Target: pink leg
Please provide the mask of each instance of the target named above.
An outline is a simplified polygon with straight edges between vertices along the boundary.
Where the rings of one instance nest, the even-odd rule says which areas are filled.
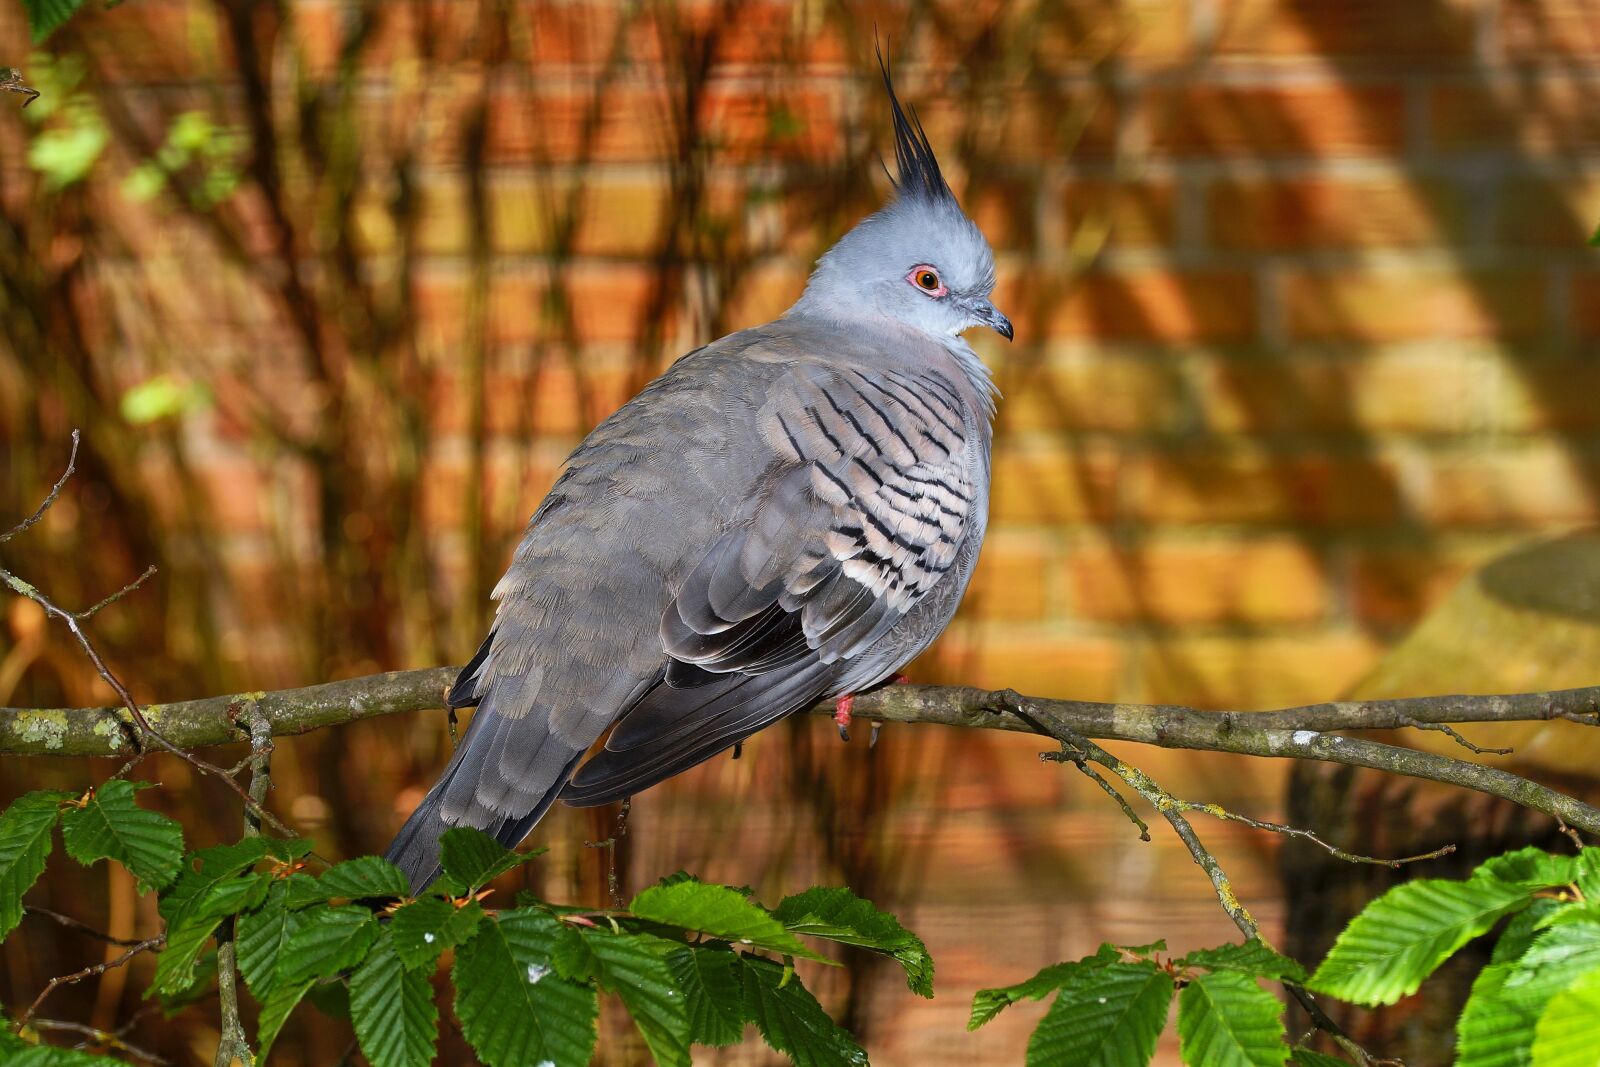
[[[836,708],[833,719],[837,726],[841,739],[847,743],[850,739],[848,729],[851,723],[854,694],[847,694],[836,699]]]

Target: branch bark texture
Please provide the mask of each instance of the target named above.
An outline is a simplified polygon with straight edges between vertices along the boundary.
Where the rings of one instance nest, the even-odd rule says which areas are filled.
[[[1205,711],[1173,705],[1114,704],[1040,698],[967,687],[890,686],[857,698],[853,715],[880,722],[927,723],[1058,736],[1063,731],[1083,737],[1184,749],[1315,760],[1365,767],[1475,789],[1548,814],[1565,824],[1600,836],[1600,809],[1512,773],[1465,760],[1347,735],[1351,731],[1427,728],[1428,724],[1566,720],[1588,725],[1600,724],[1600,686],[1557,691],[1487,696],[1459,695],[1356,702],[1333,702],[1266,712]],[[150,725],[177,746],[193,748],[250,740],[246,713],[263,718],[275,736],[293,735],[383,715],[439,708],[459,668],[442,667],[366,676],[276,692],[249,692],[141,708]],[[134,752],[126,707],[0,710],[0,755],[128,756]],[[831,702],[810,709],[816,714],[833,714]]]

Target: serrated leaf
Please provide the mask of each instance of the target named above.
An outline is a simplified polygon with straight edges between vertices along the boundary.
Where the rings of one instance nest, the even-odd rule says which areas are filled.
[[[933,997],[933,962],[922,940],[904,928],[894,916],[882,911],[847,888],[814,887],[802,893],[785,898],[773,912],[774,917],[792,932],[865,948],[891,955],[903,966],[909,988],[923,997]]]
[[[690,1063],[690,1026],[684,994],[668,961],[674,951],[682,946],[647,934],[614,933],[607,929],[595,928],[582,931],[582,939],[598,964],[600,987],[620,997],[644,1039],[656,1063],[662,1067],[687,1067]]]
[[[206,897],[211,889],[225,880],[233,878],[262,860],[268,853],[269,847],[264,838],[252,837],[233,844],[217,846],[199,850],[183,858],[179,875],[162,893],[158,905],[159,913],[169,926],[177,925]]]
[[[1351,1067],[1348,1061],[1337,1057],[1305,1048],[1297,1045],[1293,1050],[1290,1062],[1293,1067]]]
[[[4,938],[20,923],[23,913],[22,898],[43,872],[51,846],[50,835],[58,817],[61,803],[74,798],[70,793],[59,791],[35,791],[19,797],[0,816],[0,939]]]
[[[553,972],[549,954],[539,951],[548,914],[532,909],[515,909],[480,923],[476,935],[458,950],[451,976],[456,990],[456,1013],[468,1042],[488,1067],[517,1067],[549,1061],[552,1067],[587,1067],[596,1043],[597,996],[594,987],[570,981]]]
[[[836,1067],[868,1064],[867,1055],[851,1034],[836,1025],[808,990],[786,969],[774,961],[749,955],[741,956],[743,1013],[756,1027],[769,1046],[786,1054],[797,1067]]]
[[[1283,1015],[1283,1006],[1274,995],[1262,989],[1254,977],[1231,971],[1216,971],[1198,976],[1185,987],[1179,998],[1178,1027],[1182,1060],[1192,1067],[1281,1067],[1289,1058]]]
[[[1554,995],[1537,1021],[1532,1049],[1532,1061],[1542,1067],[1594,1067],[1600,1059],[1600,1005],[1600,968],[1588,972]]]
[[[1490,964],[1477,976],[1457,1026],[1457,1067],[1519,1067],[1529,1064],[1537,1021],[1547,1004],[1557,993],[1588,972],[1600,969],[1600,923],[1566,924],[1540,932],[1521,957]]]
[[[372,1067],[427,1067],[433,1061],[438,1035],[438,1015],[428,974],[406,970],[388,936],[381,937],[360,967],[351,975],[349,1008],[358,1041]]]
[[[202,952],[193,966],[192,978],[175,993],[157,993],[163,1018],[171,1019],[189,1007],[211,997],[215,990],[215,982],[218,970],[218,953],[214,948]]]
[[[1075,980],[1086,970],[1102,968],[1112,960],[1090,957],[1079,961],[1059,963],[1045,967],[1029,979],[1008,987],[981,989],[975,994],[967,1029],[973,1031],[990,1021],[1005,1008],[1023,999],[1039,1000]]]
[[[830,963],[834,962],[806,947],[774,916],[732,888],[687,880],[647,888],[634,898],[628,909],[638,918],[695,931],[734,943]]]
[[[410,896],[410,887],[405,875],[390,862],[378,856],[366,856],[341,862],[322,874],[315,882],[324,900],[343,899],[347,900],[404,898]]]
[[[257,1024],[257,1063],[268,1063],[268,1052],[294,1009],[304,997],[314,982],[308,980],[299,983],[281,982],[275,985],[262,1007]]]
[[[742,1039],[745,1021],[741,1003],[741,972],[739,958],[731,950],[698,946],[676,946],[668,961],[679,987],[683,991],[691,1043],[720,1047],[736,1044]]]
[[[356,905],[343,905],[303,912],[303,922],[288,938],[279,966],[275,987],[300,984],[316,979],[331,978],[360,962],[377,937],[378,924],[374,915],[367,909]]]
[[[81,806],[69,806],[61,813],[63,841],[68,854],[84,866],[106,857],[126,866],[136,877],[142,891],[163,889],[176,878],[184,852],[182,828],[177,822],[157,812],[140,807],[134,799],[136,791],[149,785],[118,779],[111,779],[94,788]]]
[[[83,0],[23,0],[22,5],[27,15],[33,43],[38,44],[44,41],[57,29],[71,18],[83,4]]]
[[[452,896],[462,896],[474,893],[498,876],[539,855],[542,850],[519,853],[508,850],[493,837],[480,830],[469,827],[455,827],[445,831],[440,840],[440,864],[442,873],[438,883],[441,890]]]
[[[1515,961],[1526,952],[1550,915],[1563,907],[1560,902],[1547,898],[1537,898],[1526,908],[1511,917],[1502,931],[1493,948],[1490,962]]]
[[[1099,968],[1081,970],[1064,986],[1029,1041],[1026,1059],[1028,1067],[1069,1064],[1085,1067],[1139,1067],[1150,1061],[1165,1023],[1173,992],[1172,978],[1150,962],[1111,963]]]
[[[1577,874],[1576,857],[1551,853],[1531,846],[1488,859],[1472,872],[1472,879],[1487,878],[1533,890],[1555,887],[1570,884]]]
[[[1576,867],[1574,875],[1574,882],[1585,899],[1592,901],[1600,900],[1600,848],[1587,847],[1581,850],[1576,860]]]
[[[407,970],[431,971],[444,951],[468,940],[474,933],[485,912],[476,900],[458,908],[451,901],[430,896],[402,906],[394,912],[390,924],[395,952]]]
[[[146,995],[178,996],[194,985],[196,963],[223,919],[222,915],[189,917],[177,925],[169,924],[165,944],[158,955],[156,970]]]
[[[1299,963],[1278,953],[1258,938],[1251,938],[1243,943],[1231,943],[1192,952],[1176,961],[1178,966],[1205,968],[1214,971],[1229,971],[1269,979],[1302,983],[1306,980],[1305,971]]]
[[[1525,885],[1482,876],[1466,881],[1423,880],[1397,885],[1369,904],[1342,932],[1308,984],[1311,989],[1365,1006],[1392,1004],[1415,991],[1429,974],[1466,942],[1490,929],[1499,919],[1527,905],[1532,898]]]
[[[235,928],[235,941],[238,966],[249,988],[258,1001],[264,1002],[275,985],[278,963],[287,950],[289,941],[305,920],[303,916],[287,907],[287,882],[279,880],[272,882],[262,908],[240,916]]]

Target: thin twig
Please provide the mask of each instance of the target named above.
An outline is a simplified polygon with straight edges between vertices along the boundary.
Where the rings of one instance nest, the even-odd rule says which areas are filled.
[[[72,444],[66,468],[35,512],[30,516],[0,536],[0,543],[5,543],[37,524],[57,500],[66,483],[75,472],[75,465],[80,443],[80,430],[74,429],[71,433]],[[20,82],[20,72],[13,69],[8,69],[0,73],[0,86],[11,90],[13,82]]]
[[[1119,792],[1096,770],[1087,763],[1082,751],[1063,743],[1062,750],[1056,753],[1045,752],[1040,754],[1041,761],[1052,762],[1070,762],[1081,772],[1090,778],[1109,796],[1119,805],[1124,814],[1136,827],[1139,831],[1141,841],[1147,842],[1151,840],[1148,825],[1134,810],[1125,797]]]
[[[1199,803],[1172,797],[1172,801],[1184,811],[1202,813],[1224,821],[1236,822],[1254,828],[1306,841],[1321,848],[1337,859],[1350,863],[1382,866],[1394,869],[1413,863],[1440,858],[1454,853],[1457,849],[1456,844],[1447,844],[1429,852],[1400,858],[1372,857],[1348,852],[1331,844],[1312,831],[1290,825],[1257,819],[1232,812],[1214,803]]]
[[[157,567],[151,563],[141,575],[121,588],[90,607],[76,614],[81,620],[92,616],[111,604],[119,600],[140,588],[146,581],[157,573]]]
[[[76,1033],[88,1039],[78,1045],[80,1049],[92,1046],[112,1049],[161,1067],[167,1067],[171,1062],[163,1057],[126,1041],[118,1032],[109,1032],[84,1024],[70,1021],[47,1019],[35,1019],[29,1024],[34,1030]]]
[[[1093,742],[1067,728],[1044,725],[1018,697],[1007,710],[1061,743],[1066,753],[1060,758],[1065,761],[1091,760],[1104,766],[1147,801],[1167,820],[1194,860],[1208,876],[1223,910],[1247,938],[1260,938],[1259,926],[1238,896],[1221,864],[1203,844],[1184,814],[1187,805],[1161,787],[1145,772],[1126,763]],[[1297,984],[1285,982],[1284,986],[1302,1005],[1315,1025],[1364,1067],[1373,1063],[1373,1057],[1363,1049],[1325,1013],[1310,992]]]
[[[60,986],[73,984],[103,974],[107,971],[123,965],[139,954],[163,946],[166,937],[162,935],[135,943],[114,959],[96,964],[68,975],[52,978],[18,1020],[18,1027],[27,1025],[50,994]]]
[[[1476,755],[1492,754],[1497,755],[1512,755],[1515,749],[1508,747],[1481,747],[1472,742],[1448,724],[1440,722],[1424,722],[1405,717],[1404,724],[1413,728],[1441,732]]]
[[[92,927],[72,917],[34,905],[24,905],[24,914],[36,915],[52,920],[63,926],[105,943],[121,947],[128,947],[139,943],[140,939],[131,939],[120,938]]]
[[[13,68],[6,68],[0,71],[0,90],[20,94],[26,97],[21,107],[25,108],[41,95],[39,91],[25,84],[21,71]]]

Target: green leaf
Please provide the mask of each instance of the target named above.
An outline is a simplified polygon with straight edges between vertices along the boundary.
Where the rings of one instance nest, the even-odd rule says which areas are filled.
[[[1457,1026],[1457,1067],[1517,1067],[1528,1064],[1537,1022],[1545,1007],[1555,995],[1582,976],[1600,968],[1600,923],[1569,923],[1542,931],[1520,957],[1489,964],[1476,978]]]
[[[171,1019],[186,1009],[214,995],[218,968],[218,957],[215,948],[202,953],[193,967],[192,977],[187,984],[174,993],[157,993],[163,1018]]]
[[[1574,882],[1585,899],[1591,901],[1600,901],[1600,848],[1589,847],[1582,849],[1577,858]]]
[[[1565,910],[1560,902],[1547,898],[1537,898],[1526,908],[1511,917],[1499,936],[1491,953],[1491,963],[1517,960],[1526,952],[1548,918],[1558,910]]]
[[[458,909],[451,901],[436,897],[428,897],[402,906],[395,911],[390,924],[395,952],[407,970],[431,971],[444,951],[460,944],[472,937],[484,915],[481,905],[476,900]]]
[[[1135,1067],[1149,1063],[1166,1020],[1173,991],[1172,978],[1150,962],[1111,963],[1101,967],[1081,969],[1063,988],[1030,1039],[1026,1059],[1028,1067],[1067,1064],[1083,1067]]]
[[[204,385],[172,374],[160,374],[130,388],[120,398],[119,411],[125,421],[131,425],[144,425],[165,418],[201,410],[210,405],[211,395]],[[159,167],[146,164],[131,174],[124,184],[124,190],[135,199],[147,200],[159,192],[165,182],[165,174]]]
[[[394,865],[381,857],[367,856],[338,863],[316,879],[317,888],[324,900],[341,899],[349,900],[403,898],[410,896],[410,887],[405,875]]]
[[[684,994],[690,1039],[693,1043],[720,1047],[735,1044],[742,1039],[745,1021],[741,1003],[741,973],[739,957],[729,949],[697,946],[677,946],[668,960],[678,985]]]
[[[1553,854],[1532,846],[1491,858],[1480,865],[1472,874],[1473,879],[1489,878],[1493,880],[1523,887],[1531,891],[1570,884],[1577,875],[1577,858],[1573,856]]]
[[[373,1067],[428,1067],[433,1059],[438,1036],[438,1014],[428,973],[407,971],[388,936],[382,936],[350,980],[350,1010],[359,1045]]]
[[[1159,939],[1153,942],[1139,945],[1127,946],[1115,946],[1120,952],[1141,959],[1147,959],[1156,954],[1169,951],[1165,939]]]
[[[263,1005],[259,1016],[257,1030],[257,1063],[267,1063],[269,1051],[294,1009],[314,983],[308,980],[299,983],[281,982],[275,985]]]
[[[72,794],[60,791],[35,791],[19,797],[0,816],[0,939],[4,938],[20,923],[23,912],[22,898],[43,872],[51,845],[50,834],[57,821],[61,803],[73,799]]]
[[[498,876],[541,854],[542,850],[519,853],[508,850],[490,835],[472,827],[455,827],[445,831],[440,840],[440,862],[442,873],[438,886],[453,897],[474,893]]]
[[[825,962],[833,962],[807,948],[774,916],[732,888],[687,880],[649,887],[633,899],[629,910],[639,918],[696,931],[735,943]]]
[[[82,6],[83,0],[23,0],[23,7],[27,15],[34,44],[41,43],[53,32],[68,21],[77,10]]]
[[[1532,1050],[1532,1061],[1542,1067],[1595,1067],[1600,1046],[1600,968],[1588,972],[1554,995],[1537,1022]]]
[[[62,812],[62,833],[66,851],[81,864],[88,865],[104,857],[125,865],[139,880],[141,891],[164,888],[176,878],[184,852],[182,829],[177,822],[157,812],[140,807],[133,798],[136,791],[149,785],[112,778],[90,791],[82,807],[70,806]]]
[[[265,1002],[276,982],[278,962],[287,950],[290,940],[304,922],[304,915],[287,908],[287,882],[279,880],[273,882],[262,907],[241,916],[236,924],[235,939],[238,966],[248,986],[258,1001]]]
[[[1422,880],[1397,885],[1372,902],[1341,932],[1329,954],[1307,984],[1313,990],[1366,1006],[1392,1004],[1417,990],[1423,980],[1466,942],[1486,931],[1502,917],[1527,905],[1531,898],[1526,885],[1479,876],[1467,881]]]
[[[836,1025],[813,996],[792,973],[776,962],[755,956],[741,956],[743,1013],[757,1028],[769,1046],[788,1055],[796,1067],[835,1067],[868,1064],[867,1054],[849,1033]]]
[[[87,177],[109,142],[109,133],[105,123],[97,112],[80,102],[61,112],[69,118],[67,124],[42,130],[35,135],[29,144],[26,157],[29,166],[42,175],[46,189],[57,191],[78,183]]]
[[[1182,1060],[1193,1067],[1281,1067],[1289,1057],[1283,1018],[1283,1006],[1276,997],[1261,988],[1254,977],[1230,971],[1218,971],[1198,976],[1185,987],[1179,999],[1178,1027]]]
[[[178,877],[161,895],[158,905],[159,914],[172,926],[180,922],[207,897],[212,888],[252,867],[268,854],[269,848],[266,838],[252,837],[230,845],[215,846],[197,851],[184,858]]]
[[[684,995],[669,963],[670,955],[682,945],[646,934],[613,933],[609,929],[597,928],[583,931],[582,938],[598,964],[600,987],[620,997],[643,1037],[656,1063],[662,1067],[687,1067],[690,1063],[690,1025]]]
[[[1215,971],[1231,971],[1255,977],[1299,983],[1306,982],[1306,974],[1299,963],[1278,953],[1258,938],[1251,938],[1243,943],[1232,943],[1192,952],[1175,962],[1181,967],[1197,967]]]
[[[1005,1008],[1023,999],[1039,1000],[1075,980],[1085,970],[1102,968],[1112,961],[1090,957],[1080,961],[1059,963],[1045,967],[1026,981],[1008,987],[981,989],[975,994],[967,1029],[973,1031],[990,1021]]]
[[[373,913],[357,904],[317,909],[304,913],[304,921],[289,937],[278,969],[277,986],[298,984],[321,978],[331,978],[360,962],[377,937],[378,924]]]
[[[545,925],[549,916],[534,909],[516,909],[500,913],[498,920],[481,922],[477,934],[457,951],[452,977],[456,990],[456,1013],[468,1042],[489,1067],[517,1067],[549,1061],[552,1067],[587,1067],[596,1043],[597,996],[593,987],[568,980],[552,972],[552,959],[538,948],[549,939]]]
[[[4,1062],[7,1067],[126,1067],[122,1061],[65,1048],[45,1046],[29,1046],[27,1050],[14,1056],[8,1055]]]
[[[933,997],[933,963],[924,943],[902,926],[894,916],[880,910],[848,889],[817,887],[784,899],[773,912],[774,917],[792,932],[826,939],[873,950],[893,956],[904,968],[909,989],[925,997]]]
[[[196,965],[214,933],[223,920],[223,915],[190,917],[178,925],[169,924],[165,944],[157,958],[157,967],[146,996],[158,994],[164,997],[176,997],[191,989],[196,980]]]

